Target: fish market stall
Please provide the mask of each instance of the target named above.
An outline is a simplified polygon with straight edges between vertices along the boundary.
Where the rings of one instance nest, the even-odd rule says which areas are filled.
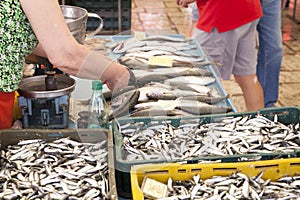
[[[86,81],[77,92],[74,84],[83,80],[70,77],[63,80],[71,83],[64,87],[67,92],[67,99],[62,98],[63,94],[54,97],[50,104],[52,109],[44,115],[36,114],[35,119],[28,115],[31,111],[26,112],[30,128],[37,125],[40,117],[45,116],[43,124],[34,129],[28,129],[8,131],[1,131],[1,161],[12,173],[16,173],[16,179],[28,182],[27,178],[37,176],[34,170],[42,165],[48,178],[43,174],[39,177],[44,181],[37,181],[28,194],[11,193],[16,186],[12,184],[0,193],[0,197],[6,195],[42,195],[52,197],[98,197],[103,199],[142,198],[144,176],[139,176],[150,169],[158,170],[157,174],[161,175],[159,169],[162,163],[182,169],[181,176],[170,171],[166,173],[173,183],[179,180],[189,182],[194,181],[192,188],[199,188],[185,195],[201,196],[199,192],[203,186],[198,184],[215,175],[227,176],[237,171],[244,170],[240,177],[232,175],[228,180],[237,179],[240,184],[250,184],[251,176],[259,176],[259,172],[252,173],[245,161],[258,167],[261,160],[270,160],[267,165],[280,158],[290,165],[290,176],[295,176],[293,169],[298,166],[295,160],[285,160],[289,158],[295,159],[300,156],[299,126],[300,110],[296,107],[264,109],[257,112],[238,113],[224,89],[215,70],[216,65],[207,57],[201,47],[195,41],[179,35],[155,35],[140,39],[127,35],[118,35],[114,36],[93,36],[89,44],[94,46],[94,48],[104,52],[113,59],[129,67],[136,77],[136,85],[124,88],[120,91],[111,91],[104,89],[104,95],[110,107],[111,130],[82,129],[80,119],[84,118],[88,110],[89,93],[83,97],[75,98],[82,89],[91,88],[91,81]],[[202,174],[206,170],[211,170],[211,165],[207,164],[198,170],[198,165],[206,162],[217,163],[216,168],[232,169],[223,174],[209,173],[209,177]],[[64,127],[51,126],[52,114],[64,107],[61,119]],[[33,103],[38,97],[29,95],[25,86],[25,93],[21,93],[21,97],[29,98]],[[12,164],[25,166],[20,175],[12,169]],[[168,187],[167,178],[158,179],[150,174],[147,178],[154,179]],[[40,93],[48,95],[57,93],[55,89],[50,92],[34,92],[34,96]],[[255,196],[254,192],[244,192],[244,197]],[[97,149],[99,144],[102,148],[94,154],[88,149]],[[21,102],[22,108],[27,111],[30,106]],[[33,151],[41,157],[32,159]],[[24,152],[28,161],[20,159]],[[37,108],[46,102],[37,102]],[[234,168],[232,163],[242,163]],[[46,96],[46,99],[52,100],[53,96]],[[286,175],[279,173],[278,179]],[[263,164],[261,169],[269,169]],[[207,191],[217,190],[210,187]],[[13,157],[10,152],[17,152]],[[134,170],[143,168],[142,172]],[[100,156],[90,158],[89,155]],[[154,167],[147,168],[151,163]],[[13,139],[8,138],[13,134]],[[35,167],[32,173],[31,167]],[[68,172],[62,171],[67,168]],[[196,177],[200,174],[200,179]]]

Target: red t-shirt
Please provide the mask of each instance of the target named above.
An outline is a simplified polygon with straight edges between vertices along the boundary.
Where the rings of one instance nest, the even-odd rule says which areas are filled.
[[[214,27],[217,28],[218,32],[224,32],[232,30],[238,27],[248,23],[262,16],[262,10],[260,0],[197,0],[197,4],[200,15],[200,17],[196,25],[197,28],[206,32],[211,32]]]

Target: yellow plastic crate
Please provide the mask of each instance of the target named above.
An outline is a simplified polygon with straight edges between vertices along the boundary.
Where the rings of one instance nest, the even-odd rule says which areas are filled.
[[[264,179],[270,179],[273,181],[285,176],[294,176],[300,174],[300,158],[294,158],[290,159],[282,159],[263,161],[248,162],[230,163],[217,163],[195,164],[166,163],[162,164],[151,164],[137,165],[133,166],[130,173],[131,179],[132,196],[133,200],[141,200],[145,198],[141,189],[142,182],[146,174],[147,178],[151,178],[163,183],[167,183],[168,178],[170,177],[174,180],[187,180],[192,179],[193,176],[200,174],[201,179],[207,179],[213,176],[228,176],[238,171],[245,174],[250,177],[257,175],[264,170],[265,171],[262,177]]]

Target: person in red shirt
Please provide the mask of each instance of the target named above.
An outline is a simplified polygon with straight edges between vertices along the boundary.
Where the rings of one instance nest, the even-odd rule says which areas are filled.
[[[201,17],[198,20],[192,37],[199,42],[199,43],[213,60],[221,65],[218,70],[222,79],[226,80],[230,79],[231,75],[233,74],[236,81],[242,89],[247,109],[250,111],[254,111],[264,107],[264,100],[263,91],[256,74],[256,64],[257,60],[256,45],[256,26],[260,17],[262,17],[262,10],[260,0],[196,0],[177,0],[177,4],[186,7],[191,3],[196,2],[199,13]]]

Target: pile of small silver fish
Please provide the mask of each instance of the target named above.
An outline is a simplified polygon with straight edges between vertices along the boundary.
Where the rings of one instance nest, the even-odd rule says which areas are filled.
[[[173,160],[183,160],[202,157],[208,158],[209,157],[238,156],[244,159],[257,159],[257,157],[245,155],[256,155],[280,153],[293,153],[300,150],[300,123],[285,125],[279,122],[276,116],[271,120],[259,114],[254,117],[248,115],[233,117],[226,117],[217,122],[205,123],[203,125],[200,119],[188,120],[181,119],[181,124],[175,127],[171,125],[171,121],[160,122],[153,119],[152,124],[141,122],[119,124],[119,131],[120,135],[117,137],[122,137],[122,144],[118,147],[124,160],[158,160],[162,159]]]
[[[275,199],[288,200],[297,200],[300,196],[300,176],[284,177],[280,178],[276,181],[266,180],[262,179],[263,172],[253,177],[249,177],[242,173],[238,172],[228,176],[214,176],[208,179],[202,180],[199,175],[194,176],[192,180],[180,181],[173,180],[169,178],[167,183],[168,189],[168,197],[158,199],[161,200],[214,200],[222,199],[227,200],[248,199],[257,200],[266,199],[271,200]]]
[[[16,199],[28,200],[33,199],[70,199],[74,200],[79,199],[110,199],[110,194],[107,158],[107,141],[93,144],[89,143],[80,143],[67,138],[62,138],[48,143],[42,140],[27,140],[21,141],[16,145],[12,145],[1,151],[0,160],[1,167],[0,172],[0,198],[5,200]]]

